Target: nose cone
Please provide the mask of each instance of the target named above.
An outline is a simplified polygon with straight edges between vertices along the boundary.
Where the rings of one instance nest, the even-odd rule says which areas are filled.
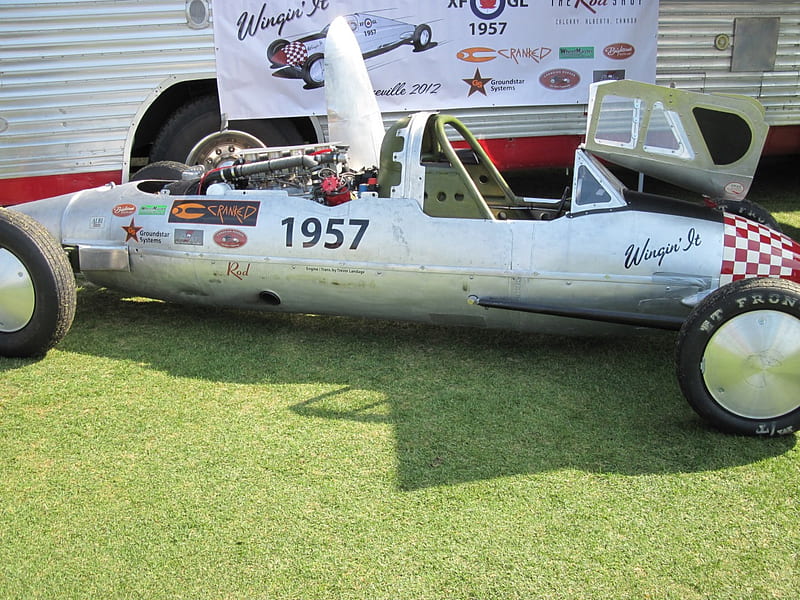
[[[723,258],[719,285],[724,285],[733,281],[753,277],[772,277],[788,279],[800,284],[800,244],[787,236],[762,225],[736,215],[724,213],[724,241]]]

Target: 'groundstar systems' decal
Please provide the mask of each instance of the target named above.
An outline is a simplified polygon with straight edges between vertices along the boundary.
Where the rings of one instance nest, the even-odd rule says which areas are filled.
[[[259,212],[260,202],[256,201],[218,201],[194,200],[179,200],[174,202],[170,211],[169,222],[174,223],[186,223],[249,226],[256,226]]]

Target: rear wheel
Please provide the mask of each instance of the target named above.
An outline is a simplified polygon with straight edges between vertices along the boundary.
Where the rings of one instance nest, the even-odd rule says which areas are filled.
[[[267,49],[266,54],[266,58],[271,64],[273,68],[285,66],[285,64],[274,60],[275,55],[285,48],[289,43],[286,39],[277,39],[270,44]]]
[[[679,384],[689,403],[699,415],[721,430],[746,435],[780,435],[794,432],[800,428],[800,285],[789,280],[758,278],[736,281],[712,293],[694,309],[680,331],[676,349],[676,365]]]
[[[431,28],[426,24],[421,24],[416,27],[414,32],[412,41],[415,51],[418,52],[426,50],[431,45],[432,35]]]
[[[67,257],[61,247],[43,226],[27,215],[10,210],[0,209],[0,356],[13,357],[27,357],[43,355],[66,335],[74,317],[76,302],[76,291],[73,273]]]

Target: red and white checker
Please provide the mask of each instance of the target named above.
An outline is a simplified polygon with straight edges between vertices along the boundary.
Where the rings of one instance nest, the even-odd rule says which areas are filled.
[[[765,226],[736,215],[724,213],[724,243],[720,282],[721,286],[736,280],[754,277],[776,277],[789,279],[800,283],[800,244],[788,237]]]
[[[304,43],[295,41],[288,44],[284,47],[282,51],[285,57],[286,63],[287,65],[296,66],[301,66],[308,57],[308,51]]]

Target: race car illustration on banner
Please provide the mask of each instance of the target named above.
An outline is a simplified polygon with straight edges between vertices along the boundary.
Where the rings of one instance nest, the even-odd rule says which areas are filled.
[[[404,45],[412,45],[415,52],[421,52],[437,46],[432,39],[432,29],[427,23],[415,25],[374,14],[354,13],[344,17],[356,37],[365,59],[385,53]],[[266,49],[266,58],[274,72],[273,76],[303,79],[308,89],[324,86],[324,50],[325,40],[330,26],[326,26],[322,31],[301,37],[291,41],[283,39],[274,40]]]
[[[364,123],[346,115],[333,143],[236,151],[212,167],[174,164],[145,166],[133,181],[0,209],[0,356],[39,356],[55,345],[68,332],[76,305],[75,269],[89,282],[135,295],[175,302],[248,310],[340,315],[561,334],[627,334],[649,327],[676,331],[675,366],[680,389],[697,414],[717,428],[734,433],[767,436],[789,434],[800,428],[800,244],[781,232],[770,215],[746,199],[767,132],[762,105],[747,97],[703,95],[626,80],[593,83],[585,144],[576,149],[571,183],[559,197],[527,197],[514,192],[470,131],[457,118],[434,112],[412,113],[393,124],[381,139],[363,138]],[[347,97],[372,95],[362,56],[339,45],[353,34],[344,19],[332,23],[324,53],[346,64],[329,67],[331,99],[348,107]],[[696,202],[627,189],[607,165],[623,165],[681,185],[697,196]],[[351,161],[351,146],[363,158]]]

